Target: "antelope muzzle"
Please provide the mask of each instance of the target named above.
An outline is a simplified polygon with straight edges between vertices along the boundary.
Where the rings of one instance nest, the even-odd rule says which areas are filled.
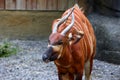
[[[59,55],[55,52],[54,51],[52,47],[49,47],[45,52],[45,54],[44,52],[42,58],[44,62],[48,63],[48,62],[56,60],[58,56]]]

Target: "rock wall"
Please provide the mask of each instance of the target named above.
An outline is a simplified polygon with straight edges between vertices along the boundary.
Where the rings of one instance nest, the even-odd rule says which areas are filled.
[[[104,60],[115,63],[120,64],[120,18],[112,17],[103,16],[98,14],[93,14],[89,15],[89,18],[94,28],[96,34],[97,42],[97,53],[96,58],[102,60]]]
[[[120,5],[120,0],[94,0],[94,7],[96,11],[105,15],[113,16],[120,17],[120,7],[119,3]]]

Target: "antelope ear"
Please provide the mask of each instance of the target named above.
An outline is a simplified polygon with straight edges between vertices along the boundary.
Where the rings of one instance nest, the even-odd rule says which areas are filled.
[[[79,43],[79,40],[83,37],[84,33],[83,31],[78,31],[76,35],[75,34],[76,38],[76,39],[74,43],[75,45],[78,41]]]
[[[79,40],[83,37],[84,33],[83,31],[77,31],[76,34],[72,35],[72,33],[69,33],[68,38],[69,36],[69,43],[70,45],[73,44],[77,44],[75,43],[79,42]]]
[[[69,39],[68,40],[70,45],[71,45],[74,39],[73,40],[73,36],[72,33],[69,33],[68,37]]]

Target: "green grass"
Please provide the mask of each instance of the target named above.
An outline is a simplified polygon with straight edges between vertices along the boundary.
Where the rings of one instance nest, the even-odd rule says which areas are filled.
[[[5,40],[1,43],[3,44],[0,44],[0,57],[6,57],[17,54],[18,50],[19,52],[19,47],[12,43],[7,40]]]

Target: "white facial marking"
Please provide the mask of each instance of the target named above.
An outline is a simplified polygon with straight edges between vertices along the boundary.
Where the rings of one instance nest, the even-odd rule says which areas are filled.
[[[58,52],[58,54],[59,54],[57,59],[59,59],[60,58],[62,54],[63,46],[61,45],[49,45],[48,43],[48,48],[51,47],[52,47],[54,52]]]
[[[69,33],[68,37],[71,38],[72,38],[72,33]]]
[[[53,46],[54,45],[49,45],[48,43],[48,48]]]
[[[55,45],[49,45],[48,43],[48,48],[51,47],[52,47],[54,51],[60,51],[61,45],[57,45],[53,46]]]
[[[68,36],[70,40],[71,40],[72,36],[72,32],[71,34],[70,32]],[[72,43],[72,42],[73,41],[69,41],[69,45],[73,44]]]
[[[60,51],[61,46],[57,45],[56,46],[52,46],[53,50],[56,51]]]
[[[81,38],[81,35],[76,35],[77,38]]]

